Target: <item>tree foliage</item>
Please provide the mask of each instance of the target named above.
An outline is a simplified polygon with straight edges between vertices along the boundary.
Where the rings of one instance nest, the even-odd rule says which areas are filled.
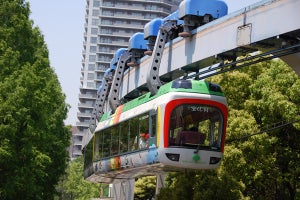
[[[259,132],[262,127],[282,121],[289,121],[299,117],[300,111],[300,81],[297,75],[285,64],[280,60],[271,60],[242,69],[212,77],[210,81],[220,84],[227,98],[229,106],[229,113],[225,152],[223,162],[220,168],[216,171],[206,171],[182,173],[177,173],[170,175],[167,180],[168,186],[160,191],[157,199],[271,199],[295,199],[300,198],[300,123],[295,123],[270,131],[254,135],[250,137],[249,135]]]
[[[137,200],[152,200],[153,197],[154,199],[156,187],[156,176],[145,176],[147,177],[142,177],[135,181],[134,195],[134,199]]]
[[[299,123],[295,123],[267,133],[264,133],[228,144],[225,153],[225,157],[222,169],[226,171],[245,185],[244,195],[254,199],[295,199],[299,192],[299,164],[298,160],[300,155],[299,137]],[[238,138],[244,135],[252,134],[258,132],[259,128],[282,121],[288,121],[298,117],[300,112],[299,95],[294,95],[300,92],[299,83],[299,78],[289,67],[279,60],[271,60],[240,70],[238,72],[251,78],[251,81],[239,86],[247,88],[248,94],[244,101],[239,102],[239,106],[230,103],[237,101],[229,95],[230,112],[228,128],[228,139]],[[228,75],[225,74],[215,78],[220,80],[222,86],[222,82],[226,81],[227,76],[232,76],[233,72]],[[231,91],[223,87],[226,94]]]
[[[78,157],[69,163],[68,167],[66,171],[66,175],[62,177],[62,179],[59,185],[60,194],[58,195],[64,199],[84,200],[88,199],[95,198],[102,196],[107,196],[107,188],[108,189],[107,185],[102,186],[101,184],[97,184],[86,181],[83,176],[83,157]],[[103,191],[103,189],[106,190],[106,191]]]
[[[169,174],[166,180],[167,184],[167,188],[162,188],[156,199],[161,200],[170,200],[168,199],[177,200],[188,200],[211,199],[216,199],[225,200],[230,199],[234,200],[243,199],[243,196],[241,192],[243,189],[243,185],[235,180],[233,177],[224,172],[220,173],[216,171],[210,171],[206,170],[204,171],[186,171],[182,173],[178,173]]]
[[[62,92],[57,76],[50,66],[48,56],[48,51],[42,35],[37,28],[33,28],[32,21],[29,20],[30,9],[28,4],[21,0],[1,0],[0,7],[0,124],[0,199],[39,199],[52,199],[55,192],[55,185],[58,181],[60,175],[64,173],[66,167],[67,155],[66,149],[69,145],[69,130],[64,125],[63,121],[67,116],[68,106],[65,102],[65,96]]]

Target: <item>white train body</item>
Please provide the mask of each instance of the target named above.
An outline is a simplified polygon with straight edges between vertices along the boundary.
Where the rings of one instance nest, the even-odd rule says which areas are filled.
[[[156,97],[152,97],[148,94],[144,95],[134,102],[120,106],[118,108],[114,114],[105,116],[96,128],[95,134],[90,146],[92,154],[92,162],[86,163],[85,176],[88,181],[111,183],[124,179],[140,176],[149,175],[163,172],[178,171],[185,169],[214,169],[219,166],[223,155],[227,116],[228,113],[226,100],[219,88],[204,81],[188,81],[190,86],[186,90],[186,86],[181,84],[173,88],[172,83],[162,87],[163,93],[158,93]],[[202,87],[206,88],[207,92],[199,91]],[[214,89],[218,91],[210,91]]]

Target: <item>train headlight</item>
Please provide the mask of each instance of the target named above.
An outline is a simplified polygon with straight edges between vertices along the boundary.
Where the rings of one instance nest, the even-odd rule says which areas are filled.
[[[219,157],[210,157],[210,162],[208,163],[212,164],[216,164],[220,162],[221,158]]]
[[[171,160],[172,161],[179,161],[180,155],[180,154],[166,153],[167,158]]]

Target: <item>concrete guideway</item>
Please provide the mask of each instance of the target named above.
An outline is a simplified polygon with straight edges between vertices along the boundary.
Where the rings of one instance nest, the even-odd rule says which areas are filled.
[[[192,31],[192,37],[186,38],[179,37],[167,43],[161,60],[160,75],[161,80],[167,82],[180,77],[189,72],[197,72],[201,69],[226,60],[233,60],[238,56],[257,51],[270,51],[282,48],[284,46],[291,46],[299,43],[300,38],[300,15],[299,11],[300,5],[300,0],[264,0],[204,25]],[[141,64],[136,67],[129,68],[124,75],[120,93],[120,98],[134,96],[138,93],[137,89],[145,88],[147,72],[151,62],[152,56],[146,56],[141,59]],[[300,63],[300,58],[299,47],[296,47],[295,53],[282,57],[284,61],[288,63],[300,76],[300,66],[296,63]]]

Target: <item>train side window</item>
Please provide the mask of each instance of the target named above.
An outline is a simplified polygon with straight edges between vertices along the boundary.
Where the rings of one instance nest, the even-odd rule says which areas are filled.
[[[151,113],[149,123],[149,128],[150,128],[149,132],[150,136],[149,141],[149,147],[153,145],[151,144],[156,144],[156,132],[157,118],[156,113]]]
[[[94,156],[93,160],[99,160],[102,156],[102,151],[101,140],[101,136],[102,136],[101,132],[99,132],[95,134],[94,139]]]
[[[103,140],[101,141],[102,147],[102,157],[106,157],[110,156],[111,142],[111,133],[109,129],[105,129],[103,132]]]
[[[128,151],[129,151],[128,145],[129,137],[129,121],[125,121],[121,123],[119,127],[120,135],[120,153],[124,153]]]
[[[112,143],[111,150],[111,156],[115,155],[119,153],[119,133],[118,126],[115,126],[110,128],[111,132]]]
[[[150,136],[149,131],[149,115],[147,114],[143,114],[145,115],[140,115],[139,118],[138,122],[139,126],[138,125],[139,129],[138,131],[139,133],[139,149],[141,149],[149,147],[149,140]]]
[[[94,168],[93,167],[93,162],[91,161],[95,161],[95,158],[91,157],[93,156],[93,143],[91,142],[89,142],[85,149],[84,154],[84,177],[86,177],[90,175],[90,171],[93,171],[88,169]]]
[[[138,149],[138,126],[139,120],[138,122],[138,117],[134,117],[136,118],[132,118],[129,123],[130,123],[129,139],[130,151],[133,151]]]

